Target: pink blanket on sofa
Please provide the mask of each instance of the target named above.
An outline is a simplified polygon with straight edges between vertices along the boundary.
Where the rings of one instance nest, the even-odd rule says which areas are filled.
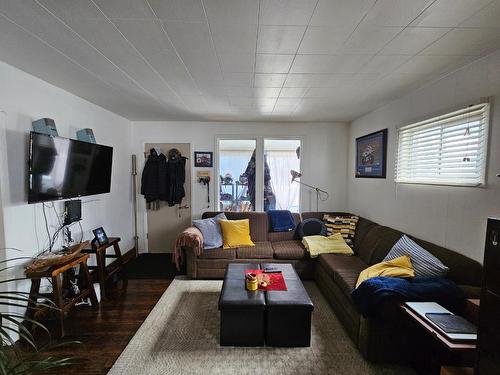
[[[177,236],[175,244],[174,251],[172,258],[173,262],[175,263],[178,270],[180,270],[180,265],[183,260],[183,256],[182,247],[189,247],[193,249],[196,255],[200,255],[203,247],[203,237],[201,231],[195,227],[189,227]]]

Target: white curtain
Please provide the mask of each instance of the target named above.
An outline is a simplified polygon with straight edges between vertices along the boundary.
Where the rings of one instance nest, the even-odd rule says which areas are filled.
[[[265,151],[265,153],[270,170],[271,178],[270,183],[276,198],[276,209],[281,210],[289,210],[293,212],[299,212],[300,184],[296,183],[291,183],[291,179],[290,170],[300,170],[300,162],[296,155],[296,151]]]

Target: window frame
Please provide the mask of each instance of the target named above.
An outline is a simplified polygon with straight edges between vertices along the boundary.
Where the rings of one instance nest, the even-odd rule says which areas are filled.
[[[264,140],[299,140],[301,149],[300,168],[302,168],[304,164],[304,154],[305,136],[256,136],[241,134],[233,134],[229,135],[219,135],[215,136],[214,178],[216,182],[214,188],[215,198],[215,207],[216,211],[219,211],[220,203],[220,180],[219,176],[220,160],[220,150],[219,148],[221,140],[256,140],[256,165],[260,166],[260,171],[258,170],[256,174],[256,194],[254,212],[264,212],[264,204],[263,200],[264,194]],[[303,192],[302,185],[299,184],[299,212],[302,212],[303,200]]]
[[[491,106],[489,102],[483,102],[478,104],[472,105],[418,122],[402,126],[397,129],[395,168],[395,174],[394,179],[395,183],[400,184],[449,186],[466,187],[485,187],[487,183],[487,175],[489,151],[489,139],[490,117]],[[484,124],[483,127],[484,134],[483,139],[484,145],[481,156],[484,159],[481,163],[479,172],[480,176],[478,182],[472,182],[468,183],[464,181],[440,180],[435,181],[419,179],[415,178],[414,180],[406,179],[400,179],[398,176],[398,170],[400,163],[401,146],[400,143],[402,131],[411,128],[423,128],[433,123],[437,123],[451,117],[472,112],[480,109],[483,107]],[[443,139],[440,135],[440,144],[443,144]]]

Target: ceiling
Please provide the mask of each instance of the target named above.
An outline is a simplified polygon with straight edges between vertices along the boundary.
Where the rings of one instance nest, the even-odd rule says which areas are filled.
[[[131,120],[220,120],[253,121],[350,121],[408,90],[451,71],[500,48],[500,0],[159,0],[0,0],[0,59],[10,64]]]

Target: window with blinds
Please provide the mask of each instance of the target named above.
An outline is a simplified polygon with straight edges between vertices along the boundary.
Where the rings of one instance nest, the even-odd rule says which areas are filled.
[[[396,166],[396,182],[405,183],[440,184],[445,185],[478,186],[485,183],[485,175],[487,152],[489,117],[489,103],[485,103],[465,108],[445,115],[402,127],[398,130],[398,150]]]

